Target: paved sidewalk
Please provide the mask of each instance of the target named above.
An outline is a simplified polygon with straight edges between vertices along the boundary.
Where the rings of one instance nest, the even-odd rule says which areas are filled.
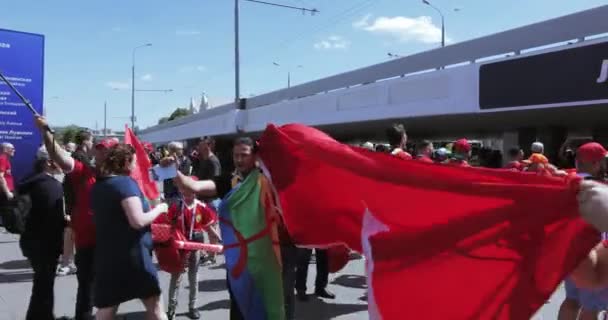
[[[310,301],[306,303],[298,303],[296,307],[297,319],[351,319],[355,320],[368,318],[367,309],[367,304],[362,298],[365,294],[365,288],[364,265],[363,260],[352,260],[344,270],[337,274],[330,275],[330,284],[328,289],[338,295],[336,300],[322,300],[311,297]],[[24,320],[31,292],[31,286],[32,272],[27,261],[21,254],[17,241],[18,236],[7,234],[0,227],[0,320]],[[225,285],[225,272],[222,265],[207,267],[201,267],[199,274],[199,285],[198,305],[202,315],[201,319],[220,320],[228,319],[229,300]],[[73,316],[76,288],[76,278],[73,276],[57,277],[55,289],[55,311],[57,316],[65,315]],[[556,294],[534,319],[539,320],[556,319],[557,311],[563,298],[562,290],[558,290]],[[131,320],[142,319],[143,306],[137,300],[121,305],[118,319],[127,319]],[[188,281],[184,281],[183,287],[180,293],[180,304],[178,310],[179,319],[188,319],[183,315],[187,310],[188,293],[186,287]],[[160,272],[161,285],[164,291],[168,290],[169,277],[167,273]],[[311,266],[308,279],[310,291],[314,286],[315,268]],[[166,295],[164,301],[166,306]]]

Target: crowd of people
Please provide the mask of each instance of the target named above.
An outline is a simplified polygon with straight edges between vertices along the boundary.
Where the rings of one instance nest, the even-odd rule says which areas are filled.
[[[177,295],[184,272],[172,273],[168,293],[168,305],[166,310],[162,301],[157,268],[153,262],[153,243],[150,225],[161,218],[172,223],[192,242],[222,243],[216,212],[225,195],[257,168],[256,141],[247,137],[239,138],[233,142],[232,157],[235,170],[222,170],[221,162],[215,152],[215,140],[211,137],[201,137],[196,147],[187,153],[181,142],[172,142],[155,150],[151,144],[143,143],[152,163],[163,165],[176,164],[178,171],[177,177],[163,182],[162,199],[146,199],[130,173],[136,163],[136,149],[113,138],[95,141],[91,133],[84,131],[77,134],[75,143],[60,146],[49,130],[45,117],[35,117],[44,142],[36,154],[34,173],[16,184],[11,173],[11,158],[15,152],[14,146],[8,143],[1,144],[0,167],[0,203],[8,203],[19,194],[27,194],[31,199],[32,206],[20,239],[20,247],[34,270],[33,288],[26,319],[55,319],[53,311],[53,291],[55,276],[75,273],[78,282],[74,320],[92,319],[95,306],[97,319],[113,319],[120,304],[137,298],[144,303],[147,319],[174,319],[178,303]],[[566,157],[573,160],[574,167],[559,167],[550,163],[541,141],[531,144],[531,153],[527,158],[521,148],[515,146],[509,150],[502,169],[559,177],[576,174],[586,180],[602,182],[606,179],[606,150],[596,142],[564,148]],[[566,298],[560,310],[560,319],[590,319],[608,308],[608,282],[601,267],[608,259],[608,250],[601,243],[566,281]],[[368,142],[360,146],[374,152],[382,152],[406,160],[469,168],[473,146],[464,138],[435,150],[433,143],[425,140],[409,145],[404,125],[396,124],[386,130],[387,145]],[[280,224],[281,245],[286,319],[294,319],[296,299],[303,303],[308,300],[306,283],[312,250],[294,246],[285,227]],[[190,286],[187,316],[193,319],[201,318],[197,307],[198,271],[201,263],[215,263],[215,256],[194,251],[187,256],[186,269]],[[325,299],[334,299],[335,295],[327,290],[329,268],[326,250],[315,249],[317,271],[314,294]],[[593,185],[585,185],[587,206],[580,206],[583,212],[608,210],[608,204],[599,200],[608,197],[608,192]],[[231,301],[231,319],[244,319],[230,291]],[[606,221],[594,217],[592,223],[603,231],[608,231]]]

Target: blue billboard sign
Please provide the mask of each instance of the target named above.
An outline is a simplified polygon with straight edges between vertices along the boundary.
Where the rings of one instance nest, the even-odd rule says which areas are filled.
[[[0,29],[0,71],[31,103],[39,113],[43,115],[44,48],[44,36],[42,35]],[[14,145],[16,150],[15,156],[12,161],[12,172],[16,182],[32,171],[35,155],[42,142],[35,126],[32,113],[19,98],[4,82],[0,80],[0,143],[8,142]]]

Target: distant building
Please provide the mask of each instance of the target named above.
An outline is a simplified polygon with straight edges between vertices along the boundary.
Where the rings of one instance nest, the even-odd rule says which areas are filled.
[[[201,96],[201,101],[199,107],[199,112],[202,110],[208,110],[211,106],[209,105],[209,101],[207,96],[205,92],[203,92]]]
[[[121,141],[125,140],[124,139],[125,133],[124,131],[112,131],[114,130],[108,128],[106,132],[104,134],[104,129],[96,130],[90,130],[90,131],[96,139],[109,138],[117,138]]]

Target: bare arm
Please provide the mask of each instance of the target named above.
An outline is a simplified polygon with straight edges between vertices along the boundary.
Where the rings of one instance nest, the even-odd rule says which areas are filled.
[[[578,197],[580,214],[584,220],[593,226],[598,230],[604,232],[608,231],[608,187],[599,183],[592,181],[586,180],[581,182]]]
[[[605,288],[608,284],[608,249],[601,244],[597,246],[591,251],[586,259],[572,272],[571,276],[577,287],[589,289]]]
[[[173,180],[177,185],[189,191],[202,196],[210,197],[215,196],[217,192],[215,182],[211,180],[206,180],[196,181],[178,171],[177,176]]]
[[[35,120],[36,125],[39,129],[41,133],[45,146],[52,160],[60,166],[63,171],[67,173],[71,172],[74,168],[74,159],[70,155],[63,151],[60,145],[56,142],[54,137],[51,133],[46,130],[48,123],[45,118],[41,116],[37,116]]]
[[[208,234],[213,236],[217,239],[222,240],[222,239],[218,231],[212,226],[208,226],[206,230],[208,233]]]
[[[130,226],[136,229],[140,229],[145,227],[149,225],[161,214],[167,212],[168,208],[167,204],[162,203],[157,206],[153,209],[144,213],[140,197],[133,196],[122,200],[121,205],[128,219]]]

